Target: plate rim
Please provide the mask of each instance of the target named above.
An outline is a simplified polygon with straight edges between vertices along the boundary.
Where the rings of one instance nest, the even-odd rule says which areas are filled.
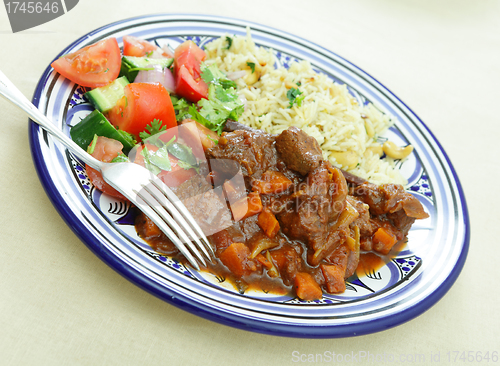
[[[373,333],[394,327],[417,317],[437,303],[448,291],[461,273],[467,257],[470,241],[470,220],[465,195],[457,173],[443,147],[428,127],[403,101],[376,79],[359,67],[335,53],[316,43],[276,28],[242,19],[211,15],[179,13],[162,13],[133,17],[110,23],[87,33],[64,48],[54,59],[58,58],[75,45],[92,35],[97,34],[108,28],[125,23],[157,17],[171,18],[192,17],[189,21],[196,22],[200,17],[213,21],[232,23],[241,23],[266,29],[276,36],[285,35],[312,45],[334,55],[355,68],[400,103],[425,129],[430,140],[435,143],[444,158],[457,186],[465,227],[462,250],[450,274],[436,290],[419,302],[395,314],[391,314],[390,319],[383,317],[362,322],[336,325],[279,324],[275,322],[251,319],[223,312],[191,302],[171,289],[160,285],[131,267],[122,265],[106,248],[95,244],[97,239],[81,224],[80,219],[66,203],[65,199],[53,186],[53,181],[45,164],[38,137],[40,127],[29,118],[29,140],[32,157],[38,176],[47,195],[62,218],[83,243],[100,259],[119,274],[145,291],[173,305],[203,318],[240,329],[273,335],[304,338],[330,338],[347,337]],[[32,101],[37,107],[48,76],[52,71],[50,64],[42,74],[34,92]]]

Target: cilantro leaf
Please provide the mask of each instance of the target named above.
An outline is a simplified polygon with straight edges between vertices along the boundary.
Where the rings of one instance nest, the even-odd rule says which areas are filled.
[[[161,171],[161,169],[152,163],[150,160],[151,155],[155,153],[153,152],[148,150],[146,146],[144,146],[143,151],[142,149],[141,154],[144,158],[144,163],[146,168],[154,174],[156,175],[160,173]]]
[[[92,141],[90,145],[88,146],[87,151],[90,155],[92,155],[95,149],[96,143],[97,143],[98,135],[96,134],[95,133]]]
[[[247,62],[247,64],[246,62],[247,66],[249,66],[253,74],[255,71],[255,63],[251,62]]]
[[[215,123],[213,123],[202,115],[198,110],[195,105],[190,105],[189,108],[189,115],[190,113],[192,119],[196,121],[210,129],[214,131],[218,128],[217,127]]]
[[[186,170],[188,170],[192,168],[194,168],[197,173],[199,173],[199,167],[195,165],[192,165],[184,161],[180,160],[178,160],[177,165],[182,168]]]
[[[130,68],[129,67],[128,72],[141,71],[147,71],[154,70],[154,68],[152,67],[137,67],[135,68]]]
[[[229,117],[234,120],[238,120],[241,115],[244,111],[244,106],[242,102],[238,97],[234,89],[225,90],[220,86],[209,85],[209,98],[200,100],[198,103],[200,110],[194,115],[190,112],[193,116],[194,119],[212,130],[217,132],[220,136],[222,132],[224,124]],[[202,119],[197,119],[200,115]]]
[[[169,140],[171,141],[169,141],[163,145],[164,147],[168,149],[169,146],[176,141],[176,136],[174,136]]]
[[[197,160],[193,153],[191,148],[189,146],[175,142],[172,143],[168,145],[168,152],[178,159],[188,163],[192,165],[196,165],[197,164]]]
[[[300,107],[305,96],[299,96],[304,93],[302,92],[297,88],[290,88],[287,93],[287,97],[289,100],[289,104],[288,108],[292,108],[294,104],[295,104]]]
[[[170,171],[171,169],[171,165],[169,157],[168,159],[168,154],[167,147],[163,146],[155,152],[149,152],[149,161],[156,166],[161,169],[166,171]]]
[[[223,89],[236,88],[237,88],[237,86],[235,82],[231,80],[227,79],[225,80],[220,80],[220,85]]]
[[[207,135],[207,138],[213,142],[214,142],[215,146],[216,145],[220,142],[218,140],[213,138],[209,135],[207,133],[206,137]]]
[[[237,87],[235,82],[227,78],[227,75],[220,70],[218,68],[216,64],[213,64],[209,66],[203,64],[201,65],[202,71],[201,76],[204,81],[209,85],[211,83],[215,85],[221,85],[225,89],[232,87],[235,88]]]
[[[129,158],[125,155],[126,154],[121,153],[116,156],[116,157],[111,160],[111,163],[128,162],[130,162]]]
[[[190,118],[189,111],[188,113],[190,104],[183,98],[178,98],[174,96],[171,96],[171,98],[175,112],[176,112],[176,117],[177,121],[181,121],[186,118]]]
[[[189,104],[186,100],[185,98],[177,98],[177,97],[172,95],[171,98],[174,109],[175,110],[181,110],[189,106]]]
[[[208,99],[201,99],[196,105],[190,105],[187,112],[192,119],[212,130],[217,132],[219,135],[222,133],[223,127],[227,119],[230,118],[237,121],[244,111],[244,104],[238,97],[236,90],[237,86],[235,82],[228,79],[226,74],[219,70],[215,64],[208,66],[202,63],[202,71],[201,76],[209,87],[208,92]]]
[[[146,126],[145,131],[139,133],[139,137],[143,140],[161,132],[162,131],[166,130],[166,126],[162,126],[162,121],[155,119],[154,119],[151,123]]]
[[[226,48],[225,49],[229,50],[231,48],[233,40],[231,37],[227,36],[226,35],[226,40],[228,44]]]
[[[117,131],[125,141],[126,141],[132,146],[137,144],[137,141],[136,141],[134,136],[131,134],[123,130],[117,129]]]

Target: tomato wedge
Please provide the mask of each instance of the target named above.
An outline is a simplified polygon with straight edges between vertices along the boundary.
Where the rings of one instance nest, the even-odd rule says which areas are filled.
[[[198,159],[203,160],[205,159],[204,151],[210,148],[215,147],[218,142],[219,138],[218,134],[215,132],[202,125],[196,121],[191,119],[184,119],[181,124],[179,129],[180,135],[192,149],[193,153]]]
[[[169,156],[170,161],[172,166],[172,171],[162,171],[158,176],[167,186],[172,187],[176,187],[188,180],[196,174],[196,170],[192,168],[187,170],[178,166],[177,163],[177,159],[171,156]]]
[[[187,41],[176,48],[174,55],[174,73],[176,81],[176,93],[190,101],[196,102],[203,98],[207,99],[208,93],[208,86],[201,77],[201,73],[200,66],[201,62],[205,60],[206,56],[205,52],[198,47],[193,41]]]
[[[86,47],[73,53],[61,57],[53,62],[51,65],[59,74],[80,85],[94,88],[107,85],[118,77],[121,65],[121,55],[116,38],[109,38]]]
[[[170,52],[168,52],[161,48],[145,40],[132,36],[124,36],[123,39],[124,46],[123,50],[123,54],[126,56],[142,57],[153,51],[157,51],[166,58],[171,58],[175,56]]]
[[[104,162],[109,162],[122,152],[123,145],[119,141],[100,136],[97,139],[92,156],[97,159]],[[87,165],[86,166],[86,171],[89,178],[93,185],[99,190],[111,196],[121,199],[126,200],[126,199],[123,195],[108,184],[103,178],[101,173]]]
[[[168,92],[160,83],[130,83],[125,88],[125,96],[117,102],[117,104],[108,114],[108,120],[115,126],[138,137],[139,133],[145,130],[147,125],[155,119],[159,120],[168,129],[177,126],[175,112]]]
[[[208,95],[208,87],[204,81],[201,78],[195,79],[186,67],[182,65],[179,71],[176,75],[176,87],[175,92],[182,97],[186,98],[186,99],[195,103],[203,98],[207,99]]]

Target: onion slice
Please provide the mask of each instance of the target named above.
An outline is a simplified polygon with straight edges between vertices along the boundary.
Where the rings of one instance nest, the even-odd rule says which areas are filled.
[[[168,92],[173,93],[175,90],[175,84],[174,77],[171,71],[167,68],[162,69],[161,65],[149,65],[145,67],[152,70],[140,70],[133,82],[151,83],[159,83],[163,85]]]
[[[227,75],[228,79],[233,80],[233,81],[243,77],[246,75],[246,71],[244,70],[238,70],[240,71],[231,72],[227,73]]]
[[[153,50],[151,54],[147,57],[154,59],[158,59],[167,58],[164,54],[163,56],[163,50],[160,48],[156,48],[158,49]]]
[[[164,53],[164,55],[166,54],[169,58],[173,58],[174,56],[174,52],[169,48],[170,47],[166,44],[161,47],[161,48]]]
[[[247,111],[248,107],[248,103],[247,103],[248,101],[245,95],[241,94],[238,94],[238,97],[244,105],[244,111]]]

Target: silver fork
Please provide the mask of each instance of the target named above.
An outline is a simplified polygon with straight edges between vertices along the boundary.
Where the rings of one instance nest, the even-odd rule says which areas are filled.
[[[204,257],[210,261],[214,255],[213,250],[201,229],[184,205],[166,185],[146,168],[133,163],[104,163],[96,159],[82,149],[59,129],[19,91],[5,75],[0,70],[0,94],[28,114],[31,119],[51,134],[86,164],[102,173],[104,180],[128,199],[147,215],[169,238],[195,269],[200,270],[197,260],[206,267]]]

